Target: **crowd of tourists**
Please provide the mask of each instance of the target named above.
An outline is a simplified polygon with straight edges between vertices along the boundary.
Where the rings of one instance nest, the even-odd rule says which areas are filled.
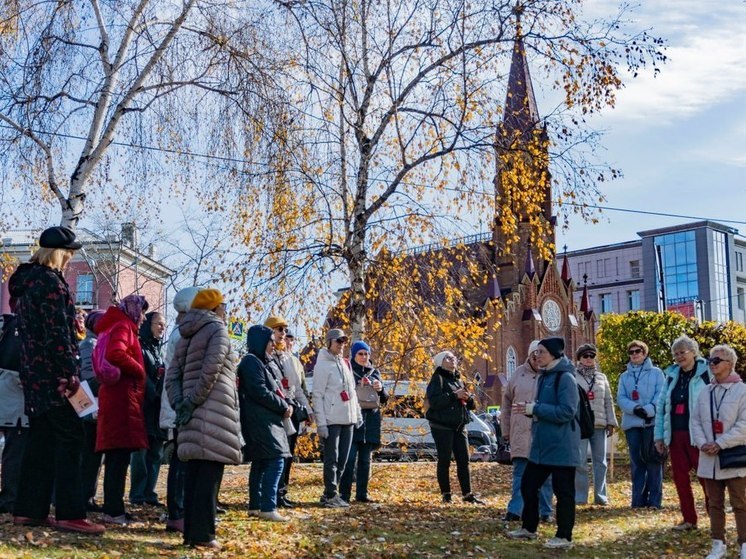
[[[182,533],[185,545],[217,549],[216,516],[221,511],[218,496],[225,465],[249,462],[248,516],[283,523],[297,503],[290,498],[291,472],[298,436],[314,424],[323,451],[322,507],[348,508],[352,499],[361,504],[373,502],[368,490],[373,452],[381,445],[381,408],[389,398],[367,342],[350,340],[341,329],[329,329],[316,359],[310,391],[287,320],[278,315],[248,329],[245,356],[236,354],[227,329],[225,300],[218,289],[189,287],[175,295],[176,325],[167,340],[165,315],[151,311],[145,298],[134,293],[105,310],[77,311],[62,273],[80,244],[70,229],[55,226],[44,231],[31,261],[20,265],[8,281],[12,314],[3,315],[0,330],[0,421],[4,434],[0,512],[12,514],[14,525],[45,527],[97,535],[109,526],[125,526],[136,520],[124,501],[128,474],[130,505],[161,507],[156,488],[166,443],[171,447],[166,487],[166,530]],[[630,506],[661,509],[663,464],[669,458],[683,519],[673,530],[694,530],[699,524],[690,474],[694,470],[703,490],[713,546],[707,559],[725,558],[726,488],[734,516],[741,559],[746,559],[746,386],[735,372],[737,353],[728,345],[714,346],[705,360],[694,340],[682,335],[670,347],[674,363],[663,372],[651,362],[646,342],[634,339],[627,346],[629,361],[619,380],[615,399],[607,377],[599,370],[595,345],[583,344],[570,359],[559,336],[532,341],[526,362],[513,372],[503,392],[501,429],[510,448],[513,482],[503,522],[521,522],[507,537],[534,541],[539,523],[556,522],[556,533],[544,546],[559,549],[571,547],[577,505],[587,504],[591,490],[593,506],[610,505],[606,482],[608,443],[618,427],[616,406],[629,451],[632,491]],[[436,354],[423,405],[437,453],[436,478],[443,504],[453,502],[449,466],[454,460],[463,503],[484,505],[472,489],[467,427],[476,404],[459,371],[456,352],[448,350]],[[100,476],[103,483],[103,503],[96,503]],[[90,512],[101,513],[99,524],[87,519]]]

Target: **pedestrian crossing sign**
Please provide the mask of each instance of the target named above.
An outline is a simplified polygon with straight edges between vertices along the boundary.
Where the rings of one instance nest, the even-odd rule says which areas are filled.
[[[228,325],[229,333],[230,337],[234,339],[241,340],[245,337],[245,322],[238,320],[230,320]]]

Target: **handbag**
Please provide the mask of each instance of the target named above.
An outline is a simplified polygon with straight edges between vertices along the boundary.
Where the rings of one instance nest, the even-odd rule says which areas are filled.
[[[299,424],[309,420],[310,416],[308,409],[306,407],[296,400],[292,400],[290,403],[293,407],[292,418],[294,423]]]
[[[498,445],[497,454],[497,463],[505,465],[511,465],[512,461],[511,450],[509,442],[502,437]]]
[[[654,429],[653,425],[648,427],[643,427],[642,439],[640,449],[640,457],[643,462],[647,464],[660,464],[664,463],[667,457],[667,452],[660,453],[655,446],[654,433]]]
[[[719,464],[721,469],[740,468],[746,467],[746,445],[738,445],[733,447],[722,449],[718,452]],[[714,429],[715,420],[713,411],[714,401],[713,389],[710,387],[710,407],[711,423],[713,430],[713,439],[717,438]]]
[[[378,394],[371,384],[367,384],[363,385],[362,383],[356,386],[357,399],[361,409],[378,409],[380,406],[380,399]]]

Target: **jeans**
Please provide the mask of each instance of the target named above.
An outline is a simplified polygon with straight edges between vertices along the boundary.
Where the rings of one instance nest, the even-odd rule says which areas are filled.
[[[131,483],[129,497],[130,502],[134,504],[149,503],[153,504],[158,502],[158,496],[155,491],[160,469],[163,446],[163,441],[159,437],[148,435],[149,448],[137,450],[132,453],[130,461],[130,473]]]
[[[184,544],[189,545],[209,542],[215,539],[215,523],[218,491],[224,468],[224,464],[218,462],[203,460],[191,460],[185,463],[184,520]]]
[[[179,520],[184,518],[184,494],[186,465],[178,457],[178,450],[177,439],[178,433],[174,428],[173,450],[169,464],[167,483],[167,498],[168,520]]]
[[[643,507],[653,507],[660,508],[662,500],[662,464],[656,463],[646,463],[642,460],[640,451],[643,437],[643,429],[653,429],[653,426],[644,428],[640,427],[627,429],[625,433],[627,440],[630,456],[632,483],[632,497],[631,504],[632,508]]]
[[[328,425],[329,436],[324,440],[323,464],[324,495],[329,499],[337,496],[338,486],[346,465],[350,451],[354,425]]]
[[[358,443],[352,442],[348,460],[340,482],[339,491],[343,500],[349,501],[351,497],[353,478],[355,479],[356,487],[356,500],[362,500],[367,499],[368,495],[368,483],[370,478],[371,462],[372,453],[376,445],[369,443]]]
[[[263,512],[271,512],[277,509],[277,502],[278,490],[284,467],[284,460],[281,456],[276,458],[256,459],[252,461],[249,477],[249,510],[260,510]]]
[[[458,479],[463,497],[470,494],[471,490],[469,466],[468,438],[465,429],[460,430],[431,428],[431,432],[435,443],[437,456],[437,477],[441,494],[451,494],[449,473],[451,456],[455,457]]]
[[[120,516],[125,514],[124,496],[125,490],[127,470],[130,462],[131,449],[114,449],[105,451],[104,456],[104,497],[103,512],[113,517]]]
[[[83,421],[84,437],[84,444],[81,457],[81,478],[83,497],[84,501],[94,500],[97,492],[98,480],[100,472],[103,454],[95,452],[95,448],[97,427],[97,423],[93,421]]]
[[[553,491],[557,499],[556,512],[557,531],[555,537],[562,538],[572,541],[572,535],[575,519],[575,502],[574,481],[576,468],[571,466],[551,466],[538,464],[528,461],[522,480],[521,490],[524,501],[524,508],[522,516],[522,527],[535,534],[539,521],[539,489],[551,474]]]
[[[507,507],[507,512],[520,516],[522,515],[524,504],[521,494],[521,482],[528,462],[528,458],[513,458],[512,495]],[[539,509],[541,517],[551,516],[552,510],[552,479],[550,475],[541,487],[539,495]]]
[[[53,490],[55,495],[56,520],[86,519],[85,503],[82,497],[80,474],[80,455],[83,443],[83,433],[82,422],[70,405],[65,404],[51,408],[39,415],[29,418],[29,432],[23,459],[14,515],[38,519],[45,519],[49,514]]]
[[[23,458],[29,431],[27,427],[19,427],[7,428],[4,430],[5,442],[2,454],[2,468],[0,484],[0,512],[12,512],[14,508],[18,491]]]
[[[595,428],[593,436],[589,439],[581,439],[579,452],[582,466],[576,469],[575,488],[575,499],[577,504],[586,504],[588,500],[589,480],[587,460],[588,447],[590,444],[593,473],[594,495],[594,504],[604,505],[608,504],[606,480],[607,466],[607,457],[606,453],[607,445],[606,428]]]

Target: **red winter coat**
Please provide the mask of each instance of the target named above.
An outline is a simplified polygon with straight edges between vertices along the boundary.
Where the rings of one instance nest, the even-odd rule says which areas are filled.
[[[145,371],[137,325],[117,307],[111,306],[98,322],[95,329],[97,334],[110,330],[109,343],[105,356],[110,363],[120,368],[121,376],[119,381],[112,385],[101,385],[98,394],[99,404],[96,444],[96,452],[117,449],[140,449],[148,447],[143,408],[145,393]]]

